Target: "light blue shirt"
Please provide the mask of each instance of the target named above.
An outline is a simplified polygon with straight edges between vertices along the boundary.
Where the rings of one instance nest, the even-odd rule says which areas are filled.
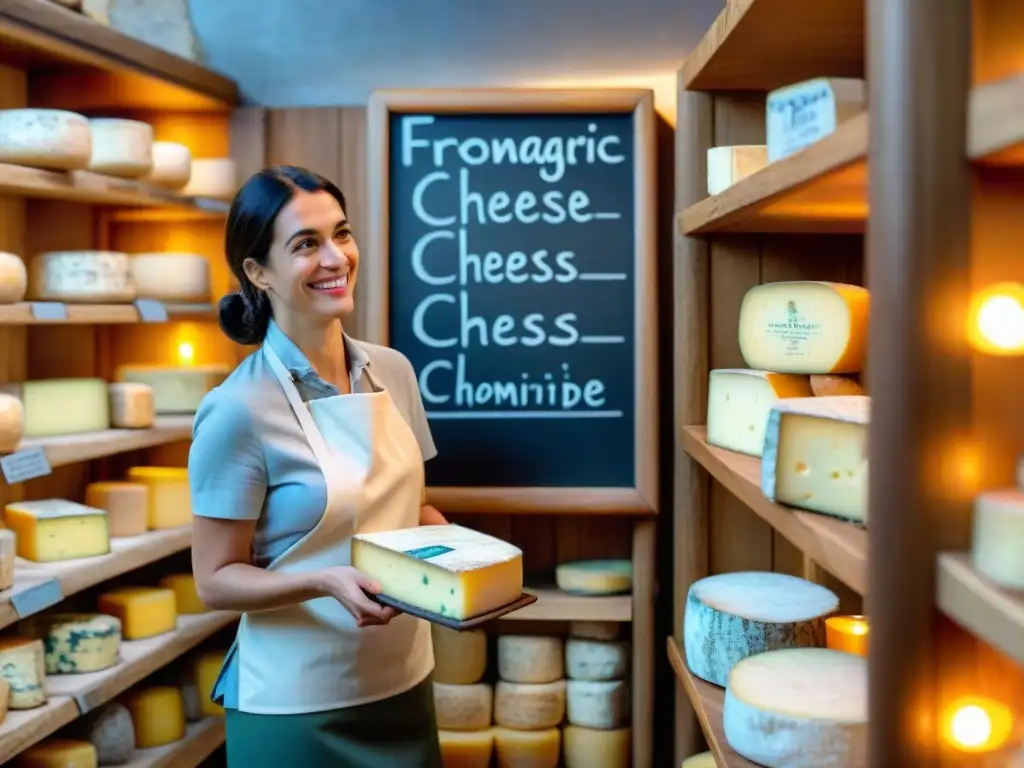
[[[283,390],[260,350],[249,355],[220,386],[211,391],[203,400],[195,417],[188,465],[193,514],[205,517],[257,521],[253,542],[253,564],[264,567],[317,525],[324,512],[327,492],[324,477]],[[352,393],[372,392],[370,380],[387,391],[416,436],[425,462],[436,454],[414,370],[406,357],[396,350],[344,337],[349,362]],[[303,353],[272,320],[265,340],[292,375],[303,402],[339,395],[338,389],[320,377]],[[213,694],[231,709],[237,707],[237,666],[232,649]]]

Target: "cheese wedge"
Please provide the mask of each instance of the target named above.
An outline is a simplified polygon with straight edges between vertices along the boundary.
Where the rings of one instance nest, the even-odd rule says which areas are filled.
[[[782,399],[813,396],[807,375],[782,374],[746,369],[717,369],[710,372],[709,379],[707,425],[707,441],[710,445],[754,456],[762,456],[765,431],[771,407]]]
[[[13,502],[4,508],[4,523],[16,534],[18,556],[34,562],[55,562],[106,554],[110,552],[110,541],[106,511],[61,499]]]

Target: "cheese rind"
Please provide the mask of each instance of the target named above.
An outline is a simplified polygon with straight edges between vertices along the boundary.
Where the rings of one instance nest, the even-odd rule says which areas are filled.
[[[145,383],[153,387],[156,414],[161,415],[188,414],[195,413],[206,394],[225,380],[232,369],[224,365],[209,365],[207,366],[173,367],[157,366],[120,366],[116,372],[116,379],[120,381]]]
[[[632,563],[628,560],[588,560],[559,564],[556,568],[556,583],[559,589],[572,594],[593,596],[630,593],[632,586]]]
[[[13,764],[14,768],[97,768],[99,761],[96,748],[88,741],[63,738],[51,738],[28,747],[16,757]]]
[[[118,382],[109,385],[111,425],[116,428],[147,428],[153,425],[155,417],[154,396],[152,388],[145,384],[138,383]]]
[[[0,590],[9,589],[14,583],[15,576],[14,571],[17,552],[17,545],[16,534],[12,531],[8,529],[0,529]]]
[[[177,190],[187,185],[191,176],[191,168],[192,158],[190,149],[182,143],[163,141],[154,141],[152,147],[152,167],[145,180],[154,185],[168,189]]]
[[[811,396],[812,392],[807,375],[773,373],[765,371],[745,369],[717,369],[711,371],[709,377],[707,422],[707,442],[711,445],[754,456],[762,456],[765,431],[771,407],[782,399]]]
[[[183,703],[180,690],[176,687],[164,686],[156,686],[137,690],[126,697],[125,704],[131,712],[137,749],[145,749],[161,746],[180,740],[186,735],[186,725]]]
[[[70,378],[66,379],[47,379],[2,385],[3,392],[21,400],[24,416],[23,428],[25,437],[32,438],[77,434],[108,429],[110,425],[109,402],[106,382],[97,378]]]
[[[1024,514],[1024,491],[1009,489],[984,492],[975,499],[973,523],[972,558],[975,569],[994,582],[1009,589],[1024,590]]]
[[[740,755],[768,768],[820,768],[825,765],[840,768],[865,768],[867,764],[867,661],[864,657],[821,648],[803,648],[774,651],[747,658],[737,664],[730,673],[724,701],[723,728],[728,743]]]
[[[11,502],[4,508],[4,523],[16,535],[18,556],[34,562],[56,562],[110,553],[110,541],[106,511],[61,499],[45,499],[34,501]]]
[[[100,595],[96,601],[100,612],[115,616],[121,621],[124,640],[135,640],[151,637],[172,631],[177,627],[177,617],[174,591],[166,588],[146,587],[123,587]]]
[[[433,687],[437,727],[442,730],[459,731],[477,731],[489,728],[492,722],[493,700],[493,688],[484,682],[470,685],[456,685],[434,682]]]
[[[135,737],[131,714],[125,706],[117,702],[110,702],[95,712],[88,714],[72,728],[73,732],[90,743],[95,747],[100,765],[120,765],[128,762],[133,755],[135,748]]]
[[[148,529],[149,488],[146,484],[122,481],[99,481],[87,485],[85,492],[85,505],[107,511],[109,531],[111,537],[129,537],[145,533]]]
[[[567,683],[567,720],[574,725],[597,729],[615,729],[627,724],[631,712],[630,691],[628,682],[624,680],[606,680],[598,681],[569,679]]]
[[[605,641],[570,637],[565,643],[565,666],[567,676],[572,679],[596,681],[611,680],[625,677],[629,671],[631,656],[629,643],[618,641]]]
[[[103,614],[64,614],[56,613],[34,617],[26,624],[25,631],[43,640],[45,651],[45,670],[48,675],[95,672],[113,667],[118,663],[121,640],[121,622],[117,617]]]
[[[771,91],[766,100],[767,160],[775,162],[817,142],[834,132],[838,126],[866,109],[867,100],[865,80],[852,78],[815,78]]]
[[[19,637],[1,637],[0,642],[0,674],[9,684],[9,708],[13,710],[31,709],[43,705],[47,700],[45,688],[45,652],[42,640]]]
[[[867,442],[871,399],[867,396],[839,396],[833,397],[799,398],[782,401],[774,406],[768,420],[761,469],[762,492],[768,500],[850,521],[867,524],[869,511],[867,502],[869,469]]]
[[[435,661],[433,677],[435,682],[460,685],[469,685],[479,682],[486,671],[487,659],[487,635],[481,630],[456,631],[438,624],[431,624],[432,637]]]
[[[19,302],[23,300],[27,291],[27,269],[23,260],[16,254],[5,252],[0,252],[0,304],[10,304]]]
[[[854,379],[839,375],[819,374],[813,374],[809,376],[812,394],[817,397],[830,396],[864,395],[866,390]]]
[[[209,262],[203,255],[190,253],[163,252],[165,253],[138,253],[131,257],[132,273],[139,297],[171,302],[198,302],[209,301],[211,292]]]
[[[489,768],[494,747],[494,732],[490,729],[479,731],[448,731],[441,729],[438,733],[441,750],[443,768]]]
[[[495,751],[499,768],[556,768],[559,763],[561,748],[561,730],[553,727],[548,729],[528,731],[505,728],[494,728]]]
[[[147,525],[152,530],[164,530],[190,525],[192,521],[191,498],[187,467],[149,467],[137,466],[129,468],[128,475],[129,481],[144,484],[148,489],[148,516]]]
[[[190,181],[180,192],[184,195],[228,199],[234,196],[239,189],[237,166],[231,158],[197,158],[192,161]]]
[[[16,450],[23,436],[25,427],[25,415],[23,406],[20,398],[14,395],[6,393],[0,393],[0,453],[8,453]]]
[[[631,764],[631,729],[627,727],[607,730],[592,729],[574,725],[567,725],[563,730],[563,751],[565,768],[622,768]]]
[[[773,572],[734,572],[715,575],[694,582],[689,588],[684,614],[682,633],[687,666],[694,675],[716,685],[725,686],[731,669],[744,658],[767,651],[795,647],[819,647],[825,645],[825,619],[839,608],[839,599],[831,590],[798,577]]]
[[[494,701],[494,721],[497,725],[518,730],[539,730],[553,728],[561,723],[565,715],[566,707],[566,680],[542,684],[527,684],[515,683],[499,680],[495,686]]]
[[[92,139],[88,119],[77,113],[61,110],[25,108],[0,110],[0,162],[18,165],[64,171],[85,169],[88,165],[91,155]]]
[[[562,638],[553,636],[531,635],[502,635],[497,638],[498,676],[507,682],[526,683],[550,683],[565,677],[564,658],[564,647]]]
[[[738,145],[713,147],[707,150],[707,195],[717,195],[744,179],[767,166],[767,147],[763,145]]]
[[[748,289],[741,303],[739,321],[739,347],[746,365],[753,369],[800,374],[854,373],[861,370],[865,361],[870,301],[869,292],[864,287],[824,281],[771,282]]]
[[[116,118],[93,118],[88,121],[92,135],[92,148],[89,170],[102,174],[127,178],[140,178],[146,176],[152,168],[153,129],[149,124],[139,121]]]
[[[207,613],[209,609],[201,600],[198,595],[194,577],[192,573],[167,574],[159,580],[159,586],[170,589],[175,593],[176,610],[179,615],[190,615]]]
[[[381,584],[383,594],[423,610],[458,620],[465,620],[510,604],[522,595],[522,551],[507,542],[458,525],[434,525],[354,535],[351,548],[352,566]]]
[[[29,262],[28,296],[31,300],[76,303],[126,303],[136,299],[136,289],[131,276],[129,256],[122,252],[81,250],[44,252],[32,257]]]

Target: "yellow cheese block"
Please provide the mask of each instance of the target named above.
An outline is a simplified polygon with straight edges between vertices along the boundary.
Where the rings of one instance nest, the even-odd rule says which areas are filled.
[[[610,730],[601,730],[568,725],[563,729],[563,751],[565,768],[620,768],[631,764],[631,729],[627,727]]]
[[[421,609],[458,620],[468,619],[512,603],[522,595],[522,551],[502,540],[456,525],[436,525],[355,535],[351,549],[353,567],[382,584],[383,594]]]
[[[629,593],[632,588],[632,563],[628,560],[593,560],[572,562],[561,564],[556,567],[556,583],[559,589],[573,594],[588,595],[607,595]]]
[[[443,768],[489,768],[494,747],[494,736],[491,728],[482,731],[464,732],[439,730],[438,734],[440,742]]]
[[[192,520],[190,491],[186,467],[160,467],[138,466],[129,469],[128,476],[129,481],[145,484],[149,490],[149,510],[148,525],[150,529],[159,530],[181,527],[191,524]]]
[[[469,685],[479,682],[486,671],[487,657],[487,635],[481,630],[456,631],[437,624],[431,624],[435,663],[433,676],[434,682],[461,685]]]
[[[684,760],[682,764],[682,768],[717,768],[717,763],[712,752],[708,751],[690,757]]]
[[[61,499],[46,499],[34,501],[11,502],[4,509],[4,524],[17,535],[17,556],[35,562],[56,562],[110,553],[110,541],[106,511]]]
[[[10,700],[10,685],[5,678],[0,677],[0,725],[2,725],[5,720],[9,710]]]
[[[9,708],[15,710],[31,709],[40,706],[46,702],[45,681],[45,652],[42,640],[11,636],[13,637],[0,637],[0,674],[9,685]]]
[[[117,617],[104,614],[70,614],[54,613],[31,617],[23,626],[24,632],[43,639],[46,653],[45,662],[47,675],[93,672],[113,667],[118,663],[121,640],[121,622]]]
[[[557,728],[532,731],[524,731],[498,727],[493,730],[495,742],[495,750],[500,768],[557,768],[560,762],[561,744],[561,731]]]
[[[860,383],[853,379],[845,376],[826,374],[811,374],[809,380],[813,396],[827,396],[864,395],[865,391]]]
[[[190,573],[168,574],[160,580],[159,585],[173,590],[175,594],[177,613],[181,615],[201,614],[209,611],[208,607],[200,600],[196,588],[194,576]]]
[[[85,491],[85,504],[91,507],[106,510],[110,537],[128,537],[142,534],[148,530],[149,502],[149,489],[146,484],[121,481],[101,481],[88,484]]]
[[[125,703],[132,715],[137,749],[146,749],[165,745],[182,739],[186,733],[186,723],[182,696],[179,688],[168,686],[155,686],[135,690],[126,697]]]
[[[198,655],[195,662],[194,677],[198,691],[200,710],[203,716],[216,716],[225,714],[222,706],[212,701],[211,697],[225,660],[226,652],[222,651],[207,651]]]
[[[748,290],[741,304],[739,320],[739,346],[743,358],[749,368],[785,373],[825,374],[832,373],[853,373],[861,370],[865,362],[870,298],[866,288],[832,282],[794,281],[762,284]]]
[[[21,400],[24,411],[24,437],[44,437],[75,434],[108,429],[110,425],[109,403],[106,382],[98,378],[48,379],[4,385],[0,390]]]
[[[761,456],[766,425],[772,405],[782,399],[813,396],[807,375],[782,374],[746,369],[717,369],[709,372],[707,423],[707,442],[714,446],[754,456]]]
[[[14,532],[8,529],[0,529],[0,590],[8,589],[14,584],[14,570],[17,551],[17,538]]]
[[[52,738],[29,747],[11,761],[12,768],[97,768],[99,764],[98,753],[95,747],[89,741],[60,738]]]
[[[176,601],[174,591],[168,588],[139,586],[121,588],[100,595],[97,600],[99,611],[121,619],[124,640],[144,639],[172,631],[176,628]]]

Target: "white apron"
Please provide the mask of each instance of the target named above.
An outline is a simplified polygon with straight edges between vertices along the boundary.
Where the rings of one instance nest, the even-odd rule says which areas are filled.
[[[403,693],[424,680],[434,665],[429,623],[408,615],[399,615],[386,626],[358,628],[352,615],[333,597],[322,597],[283,609],[243,614],[238,631],[239,711],[257,714],[296,714],[324,711],[372,702]],[[374,393],[332,396],[303,403],[290,373],[266,343],[262,352],[285,392],[324,476],[327,490],[326,510],[316,527],[268,565],[266,570],[297,574],[327,567],[351,565],[351,536],[356,533],[418,526],[424,477],[422,456],[416,438],[386,391],[373,386]]]

